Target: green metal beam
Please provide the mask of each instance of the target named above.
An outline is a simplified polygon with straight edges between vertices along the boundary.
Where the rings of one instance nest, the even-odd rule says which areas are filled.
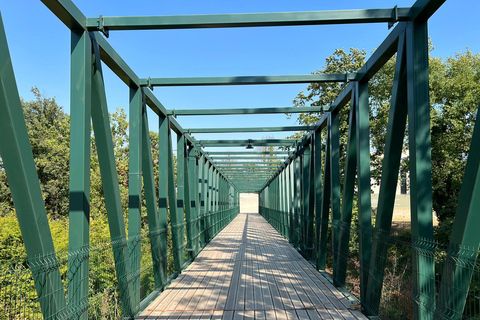
[[[396,19],[405,21],[410,19],[410,8],[398,8],[396,14],[394,9],[372,9],[295,12],[254,13],[238,14],[191,15],[150,16],[110,17],[88,18],[86,22],[87,27],[91,30],[98,31],[102,28],[109,30],[131,30],[176,29],[211,28],[263,27],[274,26],[293,26],[316,25],[346,24],[369,23],[387,23],[392,21],[395,14],[399,17]]]
[[[432,166],[431,161],[429,80],[428,51],[428,40],[427,21],[409,23],[406,33],[407,75],[409,148],[410,182],[410,197],[412,241],[417,241],[419,248],[413,251],[413,292],[419,299],[415,304],[414,312],[416,319],[433,319],[433,311],[435,304],[435,274],[434,251],[428,241],[433,242],[432,186],[431,175]],[[416,239],[422,239],[421,243]]]
[[[277,160],[278,159],[283,160],[287,159],[287,155],[283,156],[271,156],[268,155],[264,156],[251,157],[245,156],[218,156],[210,157],[211,160],[215,162],[217,160],[265,160],[269,160],[273,159]]]
[[[32,274],[41,308],[42,313],[45,319],[52,319],[59,316],[59,312],[65,309],[66,301],[52,237],[36,169],[20,99],[9,52],[3,22],[0,15],[0,137],[0,153],[7,176],[28,258],[31,266],[39,265],[44,268],[32,268]],[[79,48],[77,55],[85,51]],[[22,287],[13,289],[21,291]],[[78,211],[84,210],[83,205]],[[84,229],[79,231],[84,235]],[[82,42],[84,38],[78,40]],[[88,112],[88,102],[86,106]]]
[[[214,164],[219,166],[220,167],[226,167],[238,165],[244,165],[244,167],[249,167],[245,165],[252,165],[252,167],[268,167],[277,166],[283,163],[282,161],[274,161],[270,162],[259,160],[255,161],[212,161]]]
[[[208,156],[213,155],[251,155],[255,156],[262,155],[269,155],[273,154],[274,155],[278,155],[282,154],[287,155],[291,154],[293,152],[283,151],[207,151],[204,153]]]
[[[262,140],[250,139],[248,140],[197,140],[197,143],[203,147],[245,147],[250,144],[253,146],[292,146],[301,141],[300,140],[288,139],[264,139]]]
[[[97,45],[95,41],[93,45],[95,55],[93,79],[92,84],[92,114],[92,120],[97,148],[98,156],[107,212],[110,234],[112,241],[112,249],[114,254],[116,271],[119,284],[119,289],[123,312],[128,315],[133,315],[136,313],[135,306],[133,302],[133,292],[132,281],[128,278],[131,273],[130,256],[127,244],[127,240],[117,171],[111,130],[101,64]]]
[[[348,73],[346,74],[318,74],[296,75],[261,76],[243,76],[221,77],[196,77],[174,78],[148,78],[140,79],[140,84],[143,86],[153,87],[162,86],[208,86],[231,85],[250,85],[273,84],[290,84],[309,83],[332,82],[346,82],[355,79],[356,75],[355,73]]]
[[[232,115],[259,114],[280,114],[287,113],[294,114],[298,113],[319,112],[327,112],[331,109],[328,107],[322,107],[312,106],[310,107],[273,107],[251,108],[240,108],[218,109],[179,109],[167,110],[167,115],[182,116],[189,116]]]
[[[130,87],[129,118],[129,184],[128,239],[132,274],[133,292],[133,302],[135,306],[140,305],[140,272],[141,250],[141,222],[142,200],[142,144],[143,132],[142,128],[143,114],[143,96],[141,88],[137,87]]]
[[[166,281],[166,277],[162,268],[167,258],[166,249],[163,245],[166,247],[166,241],[162,245],[162,236],[166,237],[167,230],[162,224],[162,220],[157,209],[157,199],[155,187],[155,179],[153,164],[150,134],[144,96],[142,91],[143,98],[142,125],[142,169],[147,211],[148,225],[152,251],[151,252],[152,258],[154,279],[156,288],[162,288]]]
[[[189,133],[221,133],[254,132],[271,132],[294,131],[305,131],[314,130],[316,126],[287,126],[285,127],[254,127],[248,128],[250,127],[236,128],[189,128],[184,130]]]
[[[372,275],[368,282],[365,309],[368,314],[373,315],[378,315],[381,301],[381,295],[390,237],[395,200],[395,196],[398,181],[401,157],[407,119],[407,84],[406,65],[405,42],[405,33],[399,39],[397,58],[395,69],[393,87],[387,129],[384,157],[382,165],[381,181],[378,200],[378,209],[376,217],[375,228],[372,246],[372,254],[370,260],[370,265],[372,269]]]
[[[87,312],[82,312],[82,304],[88,297],[88,284],[84,279],[89,275],[89,258],[84,256],[84,248],[90,244],[89,232],[90,214],[90,173],[91,141],[91,112],[92,98],[91,94],[92,70],[92,43],[88,32],[71,32],[71,92],[70,111],[71,115],[70,128],[70,199],[69,222],[69,264],[68,269],[71,275],[68,284],[68,311],[82,320],[88,319]]]

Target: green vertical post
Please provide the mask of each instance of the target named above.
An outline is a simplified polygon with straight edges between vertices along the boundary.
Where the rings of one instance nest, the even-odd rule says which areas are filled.
[[[141,250],[141,214],[142,192],[142,128],[143,108],[142,93],[139,87],[130,87],[129,120],[129,200],[128,223],[128,242],[132,275],[133,295],[132,299],[135,306],[140,305],[140,272]]]
[[[203,246],[204,246],[209,242],[208,235],[208,219],[209,197],[209,167],[210,165],[207,159],[205,159],[205,163],[203,165],[203,209],[202,218],[203,224],[202,228],[203,236]]]
[[[309,259],[313,259],[314,245],[313,238],[314,240],[314,205],[313,188],[314,188],[312,176],[313,171],[312,164],[312,140],[308,143],[310,144],[305,147],[304,155],[303,172],[303,186],[304,192],[303,196],[304,208],[304,226],[305,256]]]
[[[189,170],[189,157],[188,144],[185,138],[184,169],[184,197],[185,217],[186,225],[187,247],[187,252],[189,257],[192,258],[194,257],[194,252],[192,240],[193,236],[193,231],[192,227],[193,221],[193,215],[192,211],[195,210],[192,208],[191,197],[192,195],[190,187],[190,176],[191,174]],[[178,152],[178,146],[177,148],[177,154]]]
[[[69,261],[68,268],[70,276],[68,284],[68,295],[69,299],[68,308],[70,313],[82,320],[88,319],[88,313],[80,306],[87,305],[88,297],[88,284],[89,264],[88,254],[89,242],[90,198],[90,156],[91,134],[91,109],[92,99],[91,94],[92,84],[92,43],[88,32],[71,32],[71,85],[70,112],[71,116],[70,127],[70,174],[69,179],[70,187],[69,230]]]
[[[279,230],[281,235],[285,235],[283,233],[283,210],[284,212],[283,199],[284,195],[283,194],[283,177],[281,173],[281,171],[278,175],[278,183],[279,187],[278,194],[278,203],[279,221],[279,225],[280,229]]]
[[[216,189],[217,177],[217,173],[215,168],[213,168],[212,171],[212,179],[211,190],[212,198],[211,196],[210,221],[211,228],[210,241],[215,236],[216,232],[216,208],[217,194]]]
[[[412,244],[419,247],[413,250],[414,295],[420,298],[414,308],[415,319],[433,319],[433,311],[435,307],[435,286],[434,255],[432,243],[433,239],[432,183],[431,178],[430,108],[429,92],[428,41],[427,21],[415,21],[408,24],[406,32],[407,74],[409,145],[410,169],[410,188]]]
[[[361,302],[367,301],[367,289],[369,281],[370,263],[372,248],[372,222],[371,199],[370,156],[369,104],[368,82],[357,82],[355,90],[356,114],[357,165],[358,197],[359,233],[360,235],[359,241],[360,257],[360,274]]]
[[[44,203],[25,122],[21,103],[18,92],[2,20],[0,15],[0,68],[0,136],[0,153],[7,176],[26,250],[31,265],[31,270],[42,312],[45,319],[58,317],[66,306],[66,301],[54,247]],[[86,53],[85,47],[80,51],[81,44],[87,45],[87,41],[83,39],[77,39],[81,43],[78,51],[72,53],[72,59],[80,59],[81,52]],[[49,261],[50,271],[43,268],[32,268],[34,266],[45,262]],[[77,303],[83,302],[83,296],[77,296]],[[72,42],[77,40],[76,36],[72,38]],[[79,285],[81,278],[76,278]]]
[[[212,239],[213,235],[212,215],[214,190],[213,192],[214,186],[214,168],[213,164],[209,166],[208,175],[208,192],[207,223],[207,228],[208,241],[209,243]]]
[[[161,266],[162,286],[166,285],[167,275],[167,262],[168,248],[167,244],[168,224],[168,193],[169,187],[168,183],[169,169],[169,153],[168,142],[169,136],[168,132],[169,128],[168,119],[162,116],[159,116],[159,182],[158,198],[159,208],[159,220],[161,236],[160,239],[160,253],[163,258]]]
[[[170,125],[170,120],[168,117],[167,145],[168,143],[168,194],[172,235],[173,248],[175,271],[179,271],[182,269],[184,261],[184,225],[183,204],[183,200],[180,202],[177,201],[175,178],[172,139]],[[181,180],[177,175],[177,182],[184,179],[182,175]],[[177,171],[179,166],[177,162]]]
[[[162,250],[162,237],[166,230],[161,225],[161,219],[157,209],[157,201],[154,177],[153,163],[151,149],[152,151],[151,144],[147,113],[143,89],[141,89],[142,93],[142,169],[146,203],[149,230],[151,246],[151,251],[153,266],[154,279],[156,288],[162,288],[166,280],[162,267],[166,258]]]
[[[192,253],[195,257],[198,252],[199,244],[198,215],[199,202],[198,204],[199,197],[198,194],[199,190],[198,185],[198,166],[197,162],[196,151],[194,147],[190,147],[188,150],[188,156],[189,174],[188,181],[189,179],[190,199],[190,205],[191,209],[190,218],[190,239]]]
[[[347,273],[348,256],[351,224],[355,183],[357,147],[356,124],[356,111],[355,90],[352,90],[352,95],[349,119],[347,148],[343,190],[343,199],[342,204],[341,221],[339,233],[339,253],[337,257],[337,270],[334,279],[334,284],[337,286],[344,286]]]
[[[329,143],[330,151],[330,176],[332,223],[332,238],[333,266],[334,280],[335,278],[335,274],[338,270],[337,265],[339,250],[339,241],[340,219],[340,169],[339,126],[339,116],[338,111],[333,111],[330,116],[328,124],[330,133],[330,145]]]
[[[322,200],[323,195],[322,180],[322,162],[321,153],[322,145],[321,132],[320,128],[315,131],[314,136],[314,163],[315,185],[315,233],[316,265],[317,269],[320,269],[320,265],[322,261],[320,259],[322,250],[321,249],[321,226],[325,226],[322,222],[322,212],[323,204]]]
[[[287,164],[284,169],[285,185],[285,237],[290,240],[290,220],[291,204],[290,175],[290,171],[289,164]]]
[[[300,217],[302,213],[301,198],[301,158],[299,155],[295,160],[295,205],[294,222],[294,226],[295,238],[294,247],[302,249],[299,246],[301,240],[300,227],[301,229],[300,221]]]
[[[330,133],[330,129],[331,128],[327,127],[327,137],[325,149],[325,159],[323,181],[323,185],[320,217],[319,236],[319,250],[317,258],[317,269],[321,270],[325,270],[326,264],[327,243],[328,239],[328,233],[329,211],[330,207],[331,187],[331,169],[330,171],[331,163],[331,150],[330,146],[331,142]]]
[[[395,195],[397,184],[407,117],[407,87],[406,64],[405,41],[405,34],[402,34],[399,38],[390,111],[387,128],[387,132],[384,157],[382,167],[381,182],[378,201],[378,209],[376,217],[375,229],[372,246],[372,252],[370,265],[371,269],[368,284],[366,300],[364,305],[367,315],[378,315],[380,302],[390,234],[395,200]],[[366,179],[361,172],[359,176]],[[360,196],[366,192],[364,191]]]
[[[289,226],[289,240],[292,244],[294,243],[295,235],[294,220],[296,207],[295,204],[296,185],[295,178],[295,164],[294,160],[292,160],[289,165],[289,170],[290,192],[290,204],[289,221],[290,219]]]
[[[94,41],[93,46],[95,55],[94,68],[92,87],[92,119],[103,187],[110,231],[117,275],[119,286],[120,298],[124,315],[130,316],[135,314],[137,310],[133,300],[133,290],[131,278],[131,266],[129,262],[130,255],[128,249],[119,185],[111,131],[106,97],[98,45]]]
[[[205,246],[204,234],[205,230],[205,222],[204,218],[205,210],[205,199],[204,182],[205,162],[206,160],[204,155],[202,155],[199,160],[198,169],[198,174],[199,192],[198,196],[199,202],[199,217],[198,215],[199,221],[199,230],[200,236],[199,241],[201,249]]]
[[[189,242],[191,239],[188,235],[190,230],[189,225],[190,211],[187,218],[187,208],[188,178],[188,173],[187,146],[186,139],[184,134],[178,134],[177,137],[177,199],[176,203],[177,209],[178,219],[177,223],[182,223],[182,227],[186,216],[187,239],[187,243],[186,250],[190,249],[191,243]],[[184,238],[184,234],[182,232],[182,239]],[[182,249],[182,255],[184,255]]]

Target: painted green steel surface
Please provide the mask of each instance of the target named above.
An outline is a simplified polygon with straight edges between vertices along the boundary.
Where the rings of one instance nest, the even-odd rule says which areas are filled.
[[[134,305],[140,304],[140,272],[141,250],[141,215],[142,193],[142,138],[143,102],[141,88],[130,87],[130,93],[129,116],[129,200],[128,223],[128,237],[130,257],[131,269],[135,275],[133,279],[133,301]]]
[[[392,9],[364,9],[360,10],[343,10],[296,12],[258,13],[236,14],[194,15],[154,16],[112,17],[103,17],[103,26],[110,30],[139,30],[164,29],[218,28],[250,27],[281,26],[322,25],[335,24],[370,23],[390,22],[394,13]],[[398,8],[398,20],[410,20],[410,8]],[[99,31],[99,18],[88,18],[86,24],[89,29]]]
[[[388,239],[390,236],[395,198],[395,191],[397,187],[401,156],[407,117],[407,89],[405,39],[405,33],[400,38],[398,46],[397,60],[395,69],[394,82],[391,104],[388,123],[382,174],[381,179],[377,216],[372,246],[372,253],[371,260],[372,274],[376,274],[376,277],[371,277],[367,287],[366,308],[367,312],[371,314],[378,314],[383,283],[384,271],[387,256],[388,244]]]
[[[248,85],[271,84],[292,84],[301,83],[324,82],[346,82],[355,79],[356,75],[354,72],[349,74],[319,74],[297,75],[253,76],[220,77],[206,77],[184,78],[156,78],[140,79],[140,84],[143,86],[150,86],[154,87],[159,86],[209,86],[232,85]]]
[[[157,198],[155,184],[150,134],[143,90],[142,90],[142,169],[147,211],[148,225],[150,237],[154,279],[156,288],[162,288],[166,280],[166,270],[163,270],[166,260],[167,255],[166,248],[166,221],[162,227],[162,220],[157,209]]]
[[[277,160],[278,159],[285,160],[287,159],[287,155],[283,156],[272,156],[268,155],[266,156],[214,156],[210,158],[214,161],[219,160],[239,160],[237,159],[246,160],[269,160],[273,159]]]
[[[267,114],[290,113],[292,114],[297,113],[324,112],[328,112],[330,108],[328,107],[317,107],[314,106],[310,107],[279,107],[269,108],[265,107],[259,108],[237,108],[221,109],[223,108],[215,109],[181,109],[167,110],[167,115],[182,116],[199,116],[222,115],[233,115],[256,114]]]
[[[168,147],[167,159],[168,165],[168,170],[167,179],[168,187],[169,209],[171,225],[172,235],[173,250],[175,270],[179,272],[182,268],[184,263],[184,222],[183,201],[182,197],[179,202],[177,198],[175,179],[172,140],[169,117],[166,122],[168,123],[166,135],[166,139],[161,142],[166,143]],[[179,180],[183,180],[182,176]]]
[[[431,177],[430,115],[428,54],[428,42],[427,21],[409,23],[406,32],[407,78],[407,91],[410,169],[410,193],[412,242],[420,239],[433,240],[432,184]],[[419,296],[419,302],[415,307],[415,317],[419,319],[433,319],[433,310],[435,306],[435,276],[433,251],[431,255],[425,254],[420,255],[418,251],[413,251],[413,258],[414,286],[414,294]],[[432,251],[431,247],[426,246],[421,250]]]
[[[192,133],[225,133],[248,132],[268,132],[291,131],[306,131],[315,129],[315,126],[289,126],[285,127],[264,127],[248,128],[249,127],[242,128],[193,128],[183,129],[187,132]]]
[[[91,136],[92,78],[92,44],[88,32],[71,32],[71,84],[71,94],[70,109],[71,119],[77,119],[70,122],[70,174],[69,179],[70,187],[69,230],[69,270],[72,276],[68,286],[68,294],[69,298],[68,309],[71,314],[75,314],[82,320],[87,319],[88,315],[82,307],[88,298],[88,283],[82,280],[89,275],[89,257],[80,257],[84,252],[83,248],[89,247],[90,241],[89,233],[90,217],[90,152]],[[78,260],[82,261],[79,266]]]
[[[250,143],[253,147],[260,146],[291,146],[299,142],[298,140],[288,139],[252,139],[248,140],[197,140],[198,144],[203,147],[247,147]]]
[[[285,151],[207,151],[209,152],[204,152],[208,155],[251,155],[255,156],[262,155],[273,155],[271,154],[278,155],[286,155],[291,154],[291,152]]]
[[[119,283],[120,298],[122,305],[123,313],[131,315],[136,313],[133,297],[133,287],[132,280],[127,277],[131,274],[130,256],[128,248],[119,185],[111,131],[110,126],[106,96],[104,87],[103,78],[98,48],[94,42],[94,50],[95,54],[94,67],[92,86],[92,120],[98,156],[108,218],[110,232],[117,276]]]
[[[162,286],[166,284],[167,278],[167,241],[168,219],[168,207],[169,203],[168,194],[169,187],[168,180],[169,170],[168,159],[169,149],[166,141],[168,138],[168,121],[166,117],[159,116],[159,125],[158,130],[159,138],[159,142],[162,141],[158,146],[159,154],[159,162],[158,166],[159,174],[159,181],[163,181],[158,186],[158,200],[159,212],[158,210],[160,229],[160,255],[166,259],[161,261],[161,268]]]
[[[372,246],[372,214],[371,203],[370,150],[369,108],[368,87],[368,82],[358,82],[354,92],[355,97],[356,143],[357,141],[356,152],[358,190],[358,206],[359,226],[360,272],[361,294],[361,300],[365,306],[367,300],[367,290],[370,280],[369,273],[371,269],[370,261]]]
[[[356,100],[353,91],[352,96],[349,118],[348,137],[346,156],[345,172],[343,184],[343,190],[342,207],[340,223],[339,238],[339,253],[337,257],[337,271],[335,274],[335,283],[340,286],[345,286],[345,282],[347,274],[348,254],[353,205],[357,160],[356,156],[358,151],[357,148],[357,134],[356,129],[357,125],[356,118]]]
[[[66,305],[66,301],[60,275],[59,269],[44,203],[24,118],[7,43],[3,22],[0,15],[0,67],[0,110],[2,114],[0,118],[0,153],[7,176],[26,250],[30,261],[37,264],[47,261],[53,261],[50,272],[46,272],[40,268],[31,271],[41,306],[42,313],[46,319],[53,316],[60,312],[64,312]]]

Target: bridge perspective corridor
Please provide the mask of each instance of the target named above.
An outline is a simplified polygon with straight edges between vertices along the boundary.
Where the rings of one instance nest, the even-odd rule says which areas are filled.
[[[136,318],[137,320],[150,319],[305,319],[368,319],[359,310],[349,310],[353,303],[308,262],[262,217],[257,212],[259,207],[252,204],[258,204],[258,194],[242,194],[240,202],[241,210],[239,215],[208,244],[189,267],[155,300]]]
[[[61,230],[55,233],[41,187],[55,187],[56,177],[41,185],[35,155],[47,153],[48,148],[32,148],[8,46],[6,28],[0,15],[0,171],[5,182],[0,187],[8,195],[9,219],[16,228],[15,239],[25,250],[20,258],[0,264],[0,320],[30,319],[61,320],[134,319],[379,319],[389,320],[480,319],[480,231],[480,116],[468,114],[471,132],[470,150],[459,155],[465,168],[457,197],[450,202],[454,216],[444,239],[435,238],[432,187],[431,111],[438,107],[430,101],[428,20],[447,0],[416,0],[411,7],[400,8],[322,11],[128,17],[106,16],[87,17],[71,0],[40,0],[70,31],[70,81],[69,148],[47,154],[69,153],[62,161],[70,167],[61,169],[65,183]],[[119,31],[190,29],[307,26],[321,29],[323,25],[383,23],[388,33],[364,63],[352,72],[303,74],[202,77],[139,77],[106,39]],[[328,97],[325,103],[296,106],[268,106],[233,108],[236,93],[223,101],[212,95],[222,107],[205,110],[194,104],[191,109],[164,106],[156,93],[173,87],[279,85],[302,84]],[[213,119],[217,116],[250,116],[297,113],[317,121],[307,126],[266,126],[272,119],[257,127],[212,127],[183,128],[179,119],[185,116]],[[109,113],[106,82],[116,76],[128,95],[128,134],[115,140],[112,135],[119,129]],[[407,233],[398,232],[392,225],[398,179],[408,180],[410,213]],[[392,76],[382,93],[381,109],[377,109],[370,85],[388,72]],[[262,135],[270,132],[295,132],[282,138],[245,138],[244,133]],[[140,46],[126,46],[147,63],[159,60],[145,58],[147,40]],[[384,150],[375,159],[379,171],[373,172],[372,147],[374,139]],[[372,209],[372,176],[379,184],[377,210]],[[372,121],[380,111],[386,116],[372,128]],[[241,140],[223,138],[228,133],[239,134]],[[124,149],[120,162],[115,150],[119,144]],[[215,140],[197,138],[203,134],[214,134]],[[58,250],[58,239],[63,235],[62,250]],[[240,203],[241,196],[254,198],[248,201]]]

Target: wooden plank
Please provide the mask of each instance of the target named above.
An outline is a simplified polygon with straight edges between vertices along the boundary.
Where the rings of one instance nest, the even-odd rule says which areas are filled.
[[[363,314],[348,309],[351,303],[323,275],[319,273],[271,226],[258,214],[244,213],[239,215],[207,245],[197,258],[166,291],[161,294],[137,319],[273,319],[281,320],[294,319],[367,319]]]

